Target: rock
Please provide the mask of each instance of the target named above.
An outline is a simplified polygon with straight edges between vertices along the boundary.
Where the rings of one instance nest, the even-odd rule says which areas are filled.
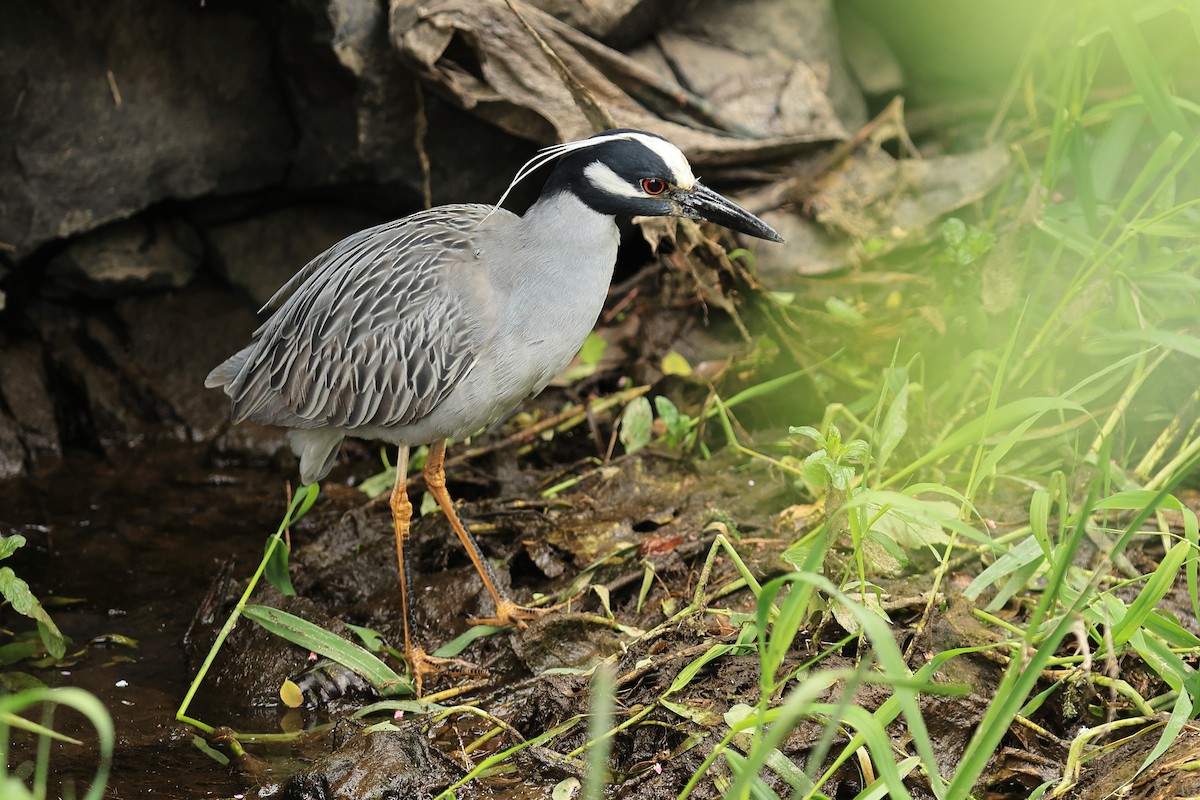
[[[248,293],[257,308],[265,304],[275,291],[312,259],[343,238],[361,229],[386,221],[377,215],[333,205],[310,205],[290,207],[252,218],[210,228],[206,235],[215,266],[232,284]]]
[[[109,297],[135,291],[165,288],[180,288],[189,282],[200,266],[203,256],[203,246],[197,233],[190,225],[178,218],[151,215],[112,224],[73,240],[64,251],[49,263],[47,273],[58,287],[94,296]]]
[[[747,124],[725,112],[718,104],[672,79],[673,71],[659,63],[646,65],[604,45],[536,8],[525,7],[521,15],[620,127],[640,128],[664,136],[686,153],[695,168],[775,160],[807,150],[816,142],[845,139],[846,132],[817,78],[809,79],[814,70],[799,60],[772,63],[771,86],[779,90],[783,75],[794,66],[798,80],[786,85],[788,106],[804,109],[803,119],[789,115],[786,126],[777,124],[771,92],[756,93],[756,118]],[[392,43],[423,81],[465,110],[513,134],[542,143],[583,138],[594,133],[600,122],[585,114],[555,68],[531,42],[530,33],[503,2],[492,0],[431,0],[418,6],[405,1],[391,5],[390,34]],[[709,46],[697,55],[709,76],[727,51]],[[722,2],[711,15],[715,26],[727,6]],[[483,162],[495,170],[494,157],[484,155]],[[479,163],[460,156],[458,164]]]
[[[53,379],[52,390],[59,404],[60,438],[64,446],[75,444],[107,450],[131,446],[143,436],[145,421],[149,416],[139,400],[115,371],[111,357],[87,330],[89,320],[83,319],[54,304],[42,304],[31,310],[31,319],[37,327],[48,357],[48,370]]]
[[[152,432],[194,441],[212,440],[229,426],[227,397],[203,387],[205,374],[248,340],[257,322],[252,311],[227,290],[198,286],[177,292],[134,295],[96,312],[70,312],[53,302],[37,301],[25,309],[31,326],[41,342],[0,350],[0,403],[20,424],[31,457],[56,454],[68,445],[98,447],[106,451],[131,445]],[[257,436],[248,448],[258,455],[285,445],[282,435],[276,430],[254,426]]]
[[[273,66],[272,34],[265,24],[240,4],[150,3],[127,0],[81,4],[66,0],[47,0],[39,3],[0,3],[0,109],[0,141],[7,143],[0,151],[0,245],[22,258],[43,242],[89,230],[109,221],[126,218],[159,200],[256,189],[282,181],[293,133]]]
[[[865,13],[854,4],[847,3],[838,8],[840,40],[845,59],[859,85],[867,95],[882,96],[899,93],[906,83],[903,68],[893,52],[876,19]]]
[[[758,247],[755,251],[757,276],[772,290],[787,291],[802,285],[805,276],[822,274],[880,256],[902,246],[915,246],[938,235],[937,220],[957,209],[979,200],[999,185],[1010,168],[1010,156],[1005,146],[993,145],[976,151],[918,159],[897,159],[876,145],[866,145],[816,178],[793,179],[775,188],[800,200],[805,216],[796,211],[773,210],[761,216],[790,242],[787,248]]]
[[[194,441],[205,441],[213,438],[229,425],[227,397],[222,392],[205,389],[203,383],[208,372],[247,342],[256,324],[253,312],[242,304],[234,302],[227,291],[198,287],[194,291],[127,298],[118,302],[113,310],[122,324],[119,338],[106,343],[105,347],[124,380],[143,400],[143,406],[153,409],[156,421],[177,423],[183,426],[182,434]],[[92,333],[93,340],[100,340],[99,334]]]
[[[584,4],[577,0],[528,0],[529,4],[549,14],[596,39],[614,48],[621,48],[633,45],[653,35],[665,24],[672,9],[678,5],[674,0],[590,0]]]
[[[283,787],[281,797],[285,800],[332,800],[338,798],[422,798],[438,796],[463,774],[463,768],[430,743],[429,736],[421,729],[426,723],[420,720],[400,724],[400,729],[355,735],[340,734],[346,740],[337,750],[321,758],[306,772],[293,775]]]
[[[26,458],[19,424],[0,410],[0,480],[24,474]]]
[[[34,464],[47,457],[57,458],[62,454],[61,442],[55,414],[55,402],[50,392],[44,366],[44,355],[41,345],[31,339],[7,345],[0,350],[0,399],[11,416],[22,447]]]
[[[854,131],[866,121],[866,105],[847,69],[838,48],[837,23],[830,0],[728,0],[718,4],[701,4],[677,18],[649,44],[635,52],[634,56],[680,77],[682,83],[705,98],[727,119],[732,119],[759,135],[788,136],[814,130]]]
[[[410,207],[422,204],[428,188],[430,204],[497,199],[518,167],[530,155],[533,147],[453,107],[435,94],[423,90],[388,41],[387,4],[370,0],[295,0],[284,7],[280,40],[280,64],[300,134],[288,183],[299,188],[354,183],[384,186],[394,205],[396,190]]]

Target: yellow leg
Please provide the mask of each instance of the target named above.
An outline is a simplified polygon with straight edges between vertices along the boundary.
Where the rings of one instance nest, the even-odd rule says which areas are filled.
[[[404,546],[409,534],[413,508],[408,496],[407,487],[407,475],[409,447],[401,446],[398,451],[396,469],[396,478],[391,496],[390,503],[393,520],[401,593],[401,602],[403,622],[404,651],[407,658],[412,652],[410,625],[411,619],[409,575],[404,556]]]
[[[518,605],[501,593],[496,585],[494,573],[484,558],[478,545],[459,519],[446,487],[444,467],[445,441],[443,440],[430,446],[424,470],[426,485],[443,511],[481,578],[495,606],[496,615],[492,618],[469,620],[474,624],[490,624],[500,626],[513,625],[524,628],[527,620],[536,618],[552,609],[527,608]]]
[[[421,647],[413,645],[411,630],[412,624],[411,615],[412,603],[411,572],[405,559],[404,548],[410,531],[413,508],[407,493],[407,474],[409,447],[401,446],[398,453],[396,479],[390,501],[394,527],[400,581],[403,624],[404,654],[413,678],[417,697],[422,696],[424,677],[452,668],[465,674],[478,675],[482,672],[475,666],[461,660],[437,658],[427,655]]]

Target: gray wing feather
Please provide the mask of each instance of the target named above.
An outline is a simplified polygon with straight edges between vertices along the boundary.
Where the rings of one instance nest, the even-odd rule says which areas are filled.
[[[352,235],[313,260],[275,294],[265,307],[280,306],[255,333],[255,342],[213,370],[205,384],[223,386],[232,400],[232,419],[303,428],[404,425],[422,418],[438,405],[470,370],[484,336],[482,314],[466,304],[464,292],[454,290],[456,280],[478,279],[483,273],[470,267],[480,254],[473,241],[490,206],[461,205],[440,207]]]

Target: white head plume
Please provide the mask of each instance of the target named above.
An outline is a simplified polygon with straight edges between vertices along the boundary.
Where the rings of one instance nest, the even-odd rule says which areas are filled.
[[[665,140],[648,134],[636,131],[617,131],[580,140],[552,145],[541,149],[521,167],[495,205],[498,209],[517,185],[541,167],[556,159],[571,153],[619,140],[629,140],[638,142],[655,152],[673,172],[674,182],[684,188],[690,188],[695,184],[696,180],[686,159],[676,147]]]

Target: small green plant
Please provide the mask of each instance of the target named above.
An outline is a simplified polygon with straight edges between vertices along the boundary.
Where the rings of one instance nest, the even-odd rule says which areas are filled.
[[[821,491],[836,493],[842,502],[834,501],[832,511],[841,507],[850,491],[857,465],[867,464],[871,449],[866,441],[859,439],[843,442],[840,430],[831,424],[825,434],[810,426],[794,426],[789,429],[791,436],[809,438],[817,444],[818,449],[805,458],[803,464],[803,478]]]
[[[630,402],[622,416],[618,436],[628,454],[641,449],[658,437],[669,448],[688,447],[695,440],[696,420],[684,413],[667,397],[659,395],[654,397],[653,404],[645,397],[639,397]]]
[[[955,216],[945,221],[940,229],[945,249],[941,255],[941,259],[956,266],[963,267],[976,263],[995,246],[997,239],[993,233],[973,225],[969,225]]]
[[[19,613],[35,621],[42,646],[52,659],[61,659],[65,653],[66,639],[29,587],[8,565],[0,568],[0,592],[6,604]],[[10,663],[33,654],[35,646],[31,643],[18,641],[0,648],[4,652],[4,663]],[[0,535],[0,560],[7,559],[26,544],[26,539],[17,533],[9,536]]]

